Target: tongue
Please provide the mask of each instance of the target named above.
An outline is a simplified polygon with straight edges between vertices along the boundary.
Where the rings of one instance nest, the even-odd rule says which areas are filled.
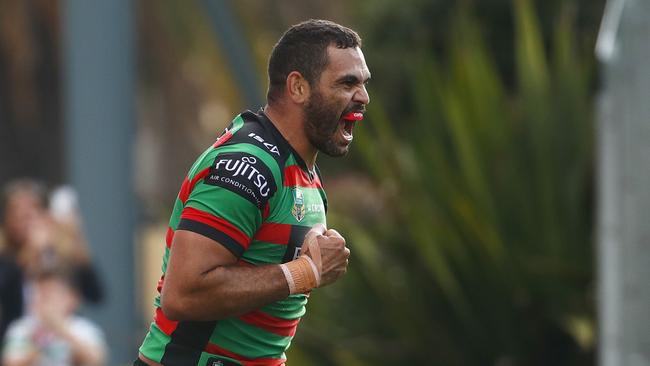
[[[364,116],[363,113],[357,112],[351,112],[346,114],[341,118],[348,121],[359,121],[363,120]]]

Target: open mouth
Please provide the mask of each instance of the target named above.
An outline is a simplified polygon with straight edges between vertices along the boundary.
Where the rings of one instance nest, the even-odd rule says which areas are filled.
[[[364,116],[362,112],[351,112],[344,114],[340,121],[342,135],[344,139],[349,142],[353,140],[353,131],[355,123],[359,121],[363,120]]]

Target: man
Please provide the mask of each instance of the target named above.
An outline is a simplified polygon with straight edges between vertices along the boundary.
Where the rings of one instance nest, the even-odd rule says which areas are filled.
[[[246,112],[236,117],[215,143],[198,158],[182,184],[169,225],[163,262],[163,275],[159,283],[154,320],[142,345],[136,365],[284,365],[286,350],[304,313],[308,295],[312,289],[330,284],[345,273],[350,252],[343,237],[335,230],[325,228],[327,201],[315,162],[318,151],[334,156],[345,156],[352,140],[354,123],[362,118],[369,100],[365,85],[371,77],[360,48],[361,40],[354,31],[329,21],[310,20],[291,27],[276,44],[270,57],[268,70],[270,83],[266,107],[257,113]]]

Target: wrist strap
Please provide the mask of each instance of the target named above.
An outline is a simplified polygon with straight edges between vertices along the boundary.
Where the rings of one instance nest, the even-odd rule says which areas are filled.
[[[298,259],[280,265],[289,286],[290,294],[305,293],[319,286],[320,282],[320,274],[316,265],[310,257],[306,255],[302,255]]]

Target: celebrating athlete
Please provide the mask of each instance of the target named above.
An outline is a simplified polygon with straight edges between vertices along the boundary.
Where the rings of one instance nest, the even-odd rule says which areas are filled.
[[[335,230],[326,228],[327,200],[315,162],[319,151],[331,156],[345,156],[352,140],[355,123],[362,119],[369,99],[365,86],[370,77],[361,48],[361,40],[353,30],[329,21],[310,20],[290,27],[273,48],[268,65],[269,85],[266,107],[255,113],[247,111],[237,116],[217,140],[197,159],[184,180],[174,206],[166,238],[166,247],[155,305],[155,316],[134,365],[192,366],[233,365],[285,365],[285,353],[294,335],[311,290],[333,283],[346,272],[350,252],[343,237]]]

